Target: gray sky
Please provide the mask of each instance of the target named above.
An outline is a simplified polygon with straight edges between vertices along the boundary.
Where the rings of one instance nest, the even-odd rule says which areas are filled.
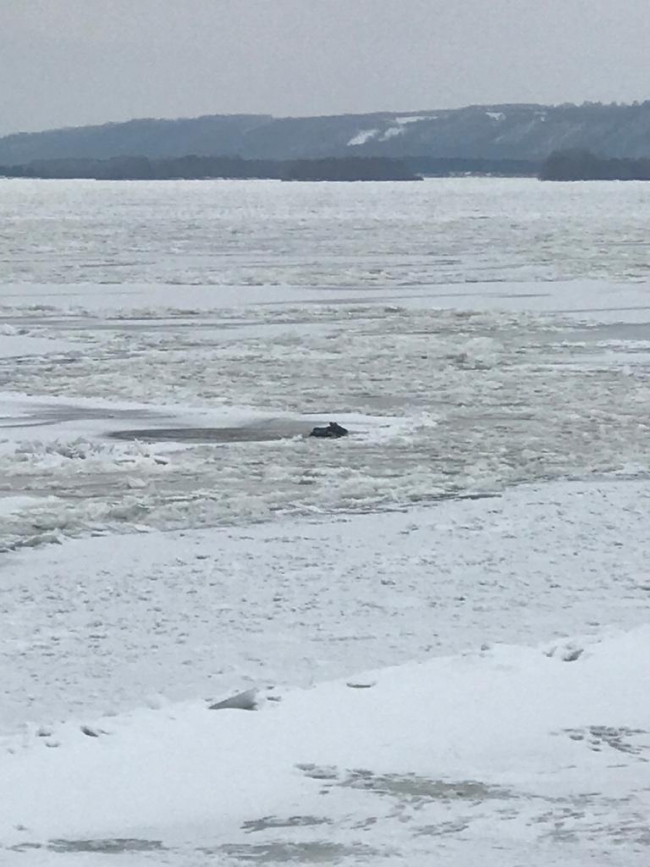
[[[642,100],[650,98],[650,0],[0,0],[0,134],[147,116],[169,117],[244,112],[298,115],[453,107],[476,103]]]

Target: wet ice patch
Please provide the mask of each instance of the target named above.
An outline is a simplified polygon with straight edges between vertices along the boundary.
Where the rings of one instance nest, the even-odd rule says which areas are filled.
[[[440,780],[420,776],[414,773],[406,774],[379,774],[363,769],[357,769],[344,774],[338,785],[388,796],[402,802],[421,803],[432,801],[458,801],[481,802],[491,799],[507,799],[516,796],[511,792],[497,786],[492,786],[473,780],[460,780],[456,781]]]
[[[292,828],[309,828],[332,824],[331,820],[323,817],[298,815],[285,818],[271,816],[247,821],[242,824],[242,829],[248,833],[255,833],[264,832],[275,829]]]
[[[650,732],[643,729],[597,725],[587,726],[589,727],[564,729],[564,733],[573,741],[582,742],[593,751],[599,752],[606,747],[628,755],[643,756],[650,751]],[[642,761],[647,762],[649,758],[643,758]]]
[[[364,844],[346,844],[321,840],[305,842],[296,842],[276,841],[263,844],[225,844],[215,849],[204,849],[205,854],[226,856],[226,863],[235,864],[252,863],[265,865],[278,864],[339,864],[351,858],[365,862],[391,852],[383,853],[374,847]]]
[[[47,845],[47,849],[60,854],[85,853],[108,855],[126,855],[133,853],[164,852],[166,847],[160,841],[135,838],[106,838],[108,839],[52,840]]]

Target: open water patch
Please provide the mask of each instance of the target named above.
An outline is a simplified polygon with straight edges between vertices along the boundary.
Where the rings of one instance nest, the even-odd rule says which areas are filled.
[[[106,435],[111,439],[133,442],[158,443],[170,442],[193,443],[227,443],[250,442],[270,442],[308,436],[312,426],[308,423],[303,425],[297,424],[269,425],[250,425],[230,427],[180,427],[137,429],[112,431]]]

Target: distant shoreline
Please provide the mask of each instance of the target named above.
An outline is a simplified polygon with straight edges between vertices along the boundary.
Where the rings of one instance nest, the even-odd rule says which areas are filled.
[[[26,167],[58,160],[104,161],[108,160],[145,159],[156,162],[183,161],[193,154],[196,159],[240,159],[252,163],[340,158],[389,158],[403,162],[411,173],[438,176],[489,174],[504,176],[537,176],[543,161],[555,150],[584,149],[609,157],[638,159],[650,156],[650,100],[629,105],[586,102],[581,105],[513,104],[486,104],[455,108],[300,117],[277,117],[267,114],[218,114],[184,118],[136,118],[126,121],[0,136],[0,167]],[[184,170],[177,176],[193,177]]]
[[[574,149],[553,152],[541,166],[539,177],[543,181],[595,181],[600,180],[633,181],[650,181],[650,157],[634,159],[628,158],[610,158],[598,156],[588,150]]]
[[[120,180],[141,180],[272,179],[284,181],[412,181],[421,180],[421,176],[410,170],[403,161],[380,157],[358,157],[292,161],[246,160],[236,157],[199,157],[190,155],[184,157],[155,160],[140,156],[132,157],[118,157],[102,160],[72,158],[36,161],[23,165],[0,167],[0,176],[8,178]]]
[[[182,157],[163,159],[151,159],[141,156],[119,157],[99,160],[83,158],[71,158],[33,161],[29,163],[10,166],[0,166],[0,178],[124,180],[203,180],[222,179],[245,180],[257,179],[299,182],[418,181],[425,177],[493,176],[504,177],[536,177],[540,166],[531,161],[452,158],[409,157],[400,160],[386,157],[340,157],[298,160],[248,160],[234,156],[201,157],[190,155]]]

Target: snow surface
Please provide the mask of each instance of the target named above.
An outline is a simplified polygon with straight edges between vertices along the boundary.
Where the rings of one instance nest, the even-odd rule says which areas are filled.
[[[154,532],[66,541],[59,545],[24,550],[5,559],[2,600],[6,614],[0,648],[2,671],[0,731],[13,732],[27,719],[39,726],[80,714],[127,710],[142,704],[150,693],[178,700],[260,684],[303,685],[351,674],[368,666],[390,665],[499,641],[525,644],[640,625],[648,620],[650,601],[647,529],[650,482],[622,478],[616,481],[517,488],[495,498],[440,501],[437,505],[374,514],[288,519],[248,526],[167,533]]]
[[[409,864],[474,865],[647,865],[650,800],[647,684],[650,677],[650,629],[645,628],[600,642],[528,648],[502,646],[382,671],[297,692],[262,694],[260,711],[208,710],[205,703],[164,706],[80,725],[71,723],[27,731],[20,740],[6,740],[0,760],[0,828],[7,858],[27,864],[60,864],[66,852],[73,864],[98,863],[112,851],[130,864],[164,863],[344,863]]]
[[[376,137],[379,131],[376,129],[370,129],[368,130],[362,130],[349,140],[348,146],[359,146],[364,144]]]
[[[357,134],[348,141],[347,146],[361,146],[374,139],[381,141],[386,141],[390,139],[403,134],[407,126],[416,123],[427,120],[434,120],[435,116],[426,115],[422,116],[416,115],[411,116],[395,117],[393,126],[389,126],[381,131],[377,128],[373,129],[360,130]]]
[[[458,180],[418,184],[288,185],[266,182],[135,184],[2,181],[0,256],[0,863],[34,865],[316,863],[357,864],[646,867],[649,849],[648,555],[650,352],[648,201],[644,185],[541,185],[532,181]],[[207,705],[244,690],[258,690],[259,711],[207,711]],[[311,426],[331,420],[346,424],[352,435],[336,443],[309,440]]]
[[[650,219],[650,202],[644,182],[617,183],[545,184],[532,179],[428,179],[418,184],[376,183],[361,191],[358,184],[284,184],[278,181],[186,181],[122,183],[82,181],[46,185],[38,181],[2,181],[0,256],[0,278],[4,304],[20,304],[25,283],[41,285],[44,295],[33,303],[47,304],[54,283],[73,306],[80,284],[93,285],[88,294],[113,296],[112,307],[130,295],[130,285],[149,284],[155,301],[162,285],[176,308],[186,307],[194,286],[212,287],[213,307],[221,306],[225,286],[231,295],[255,287],[268,302],[287,285],[304,292],[314,288],[366,290],[380,288],[408,294],[421,287],[492,282],[507,294],[507,284],[588,279],[609,283],[648,281],[650,250],[645,229]]]
[[[405,116],[396,118],[395,122],[400,125],[406,125],[423,121],[436,119],[436,115],[414,115],[412,116]]]
[[[392,138],[397,137],[404,134],[406,128],[405,125],[395,125],[397,126],[390,127],[383,131],[379,139],[381,141],[387,141]]]

